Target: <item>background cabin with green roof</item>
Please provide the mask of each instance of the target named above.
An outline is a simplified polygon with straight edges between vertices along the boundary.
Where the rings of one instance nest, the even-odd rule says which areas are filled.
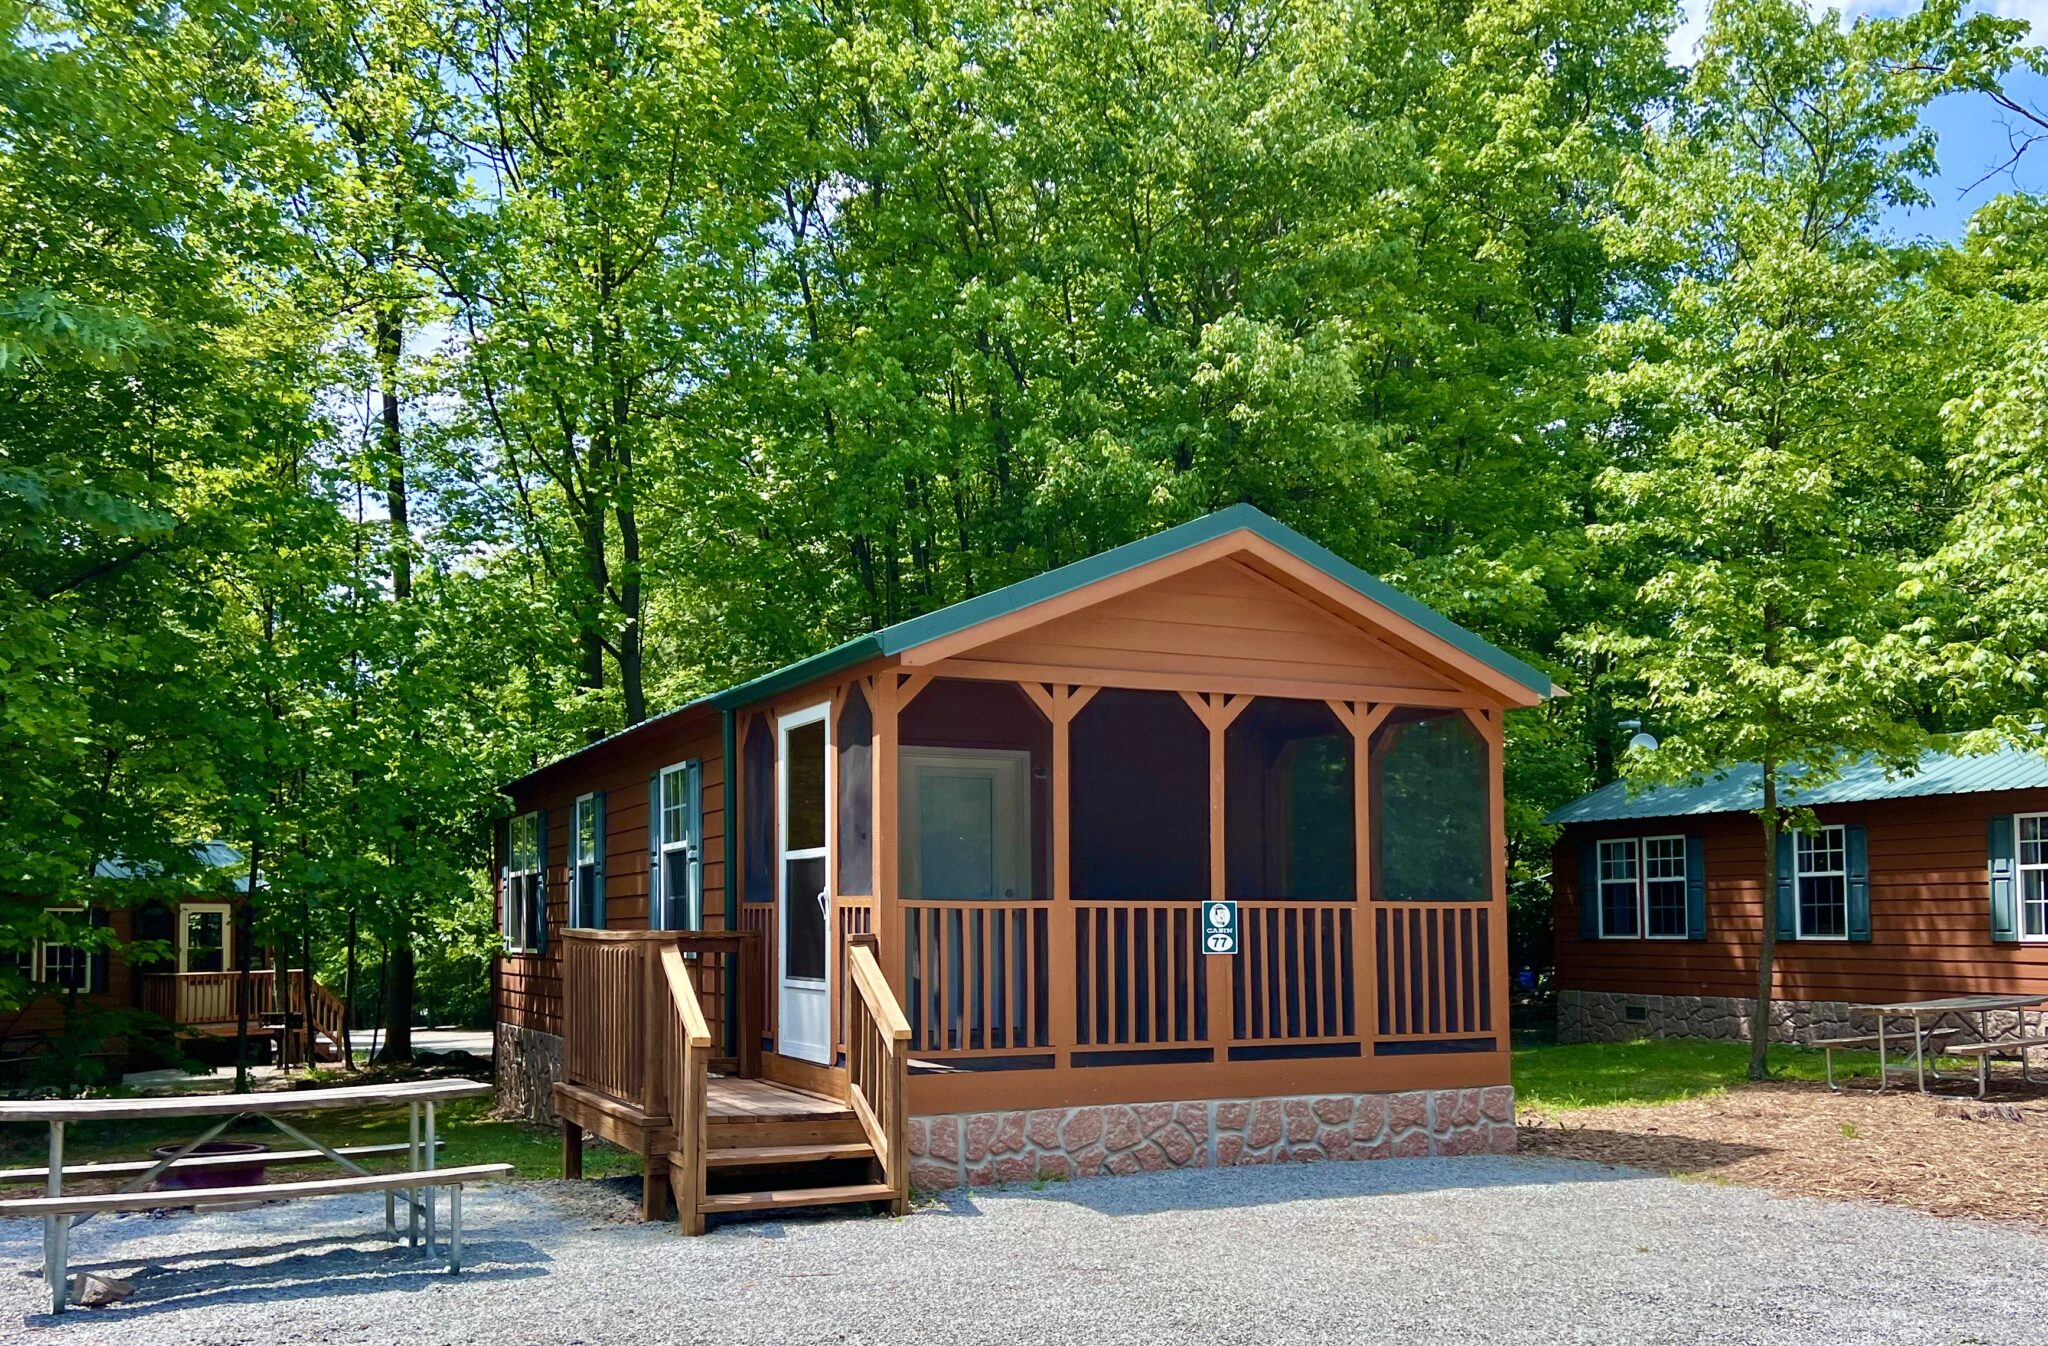
[[[1787,806],[1812,808],[1818,828],[1780,836],[1774,1036],[1792,1042],[1868,1029],[1853,1006],[1962,994],[2048,994],[2048,756],[2009,747],[1984,756],[1927,751],[1911,773],[1888,772],[1874,760],[1859,761],[1823,786],[1787,791]],[[1702,782],[1634,790],[1616,781],[1553,812],[1547,821],[1562,826],[1552,864],[1559,1036],[1569,1042],[1646,1036],[1747,1038],[1756,980],[1764,869],[1758,847],[1759,770],[1749,763]],[[1975,1018],[1950,1024],[1966,1040],[1975,1035]],[[2007,1014],[1991,1020],[1993,1036],[2012,1028]]]
[[[577,1173],[590,1130],[646,1156],[645,1214],[660,1218],[672,1197],[686,1231],[721,1211],[836,1201],[898,1204],[918,1188],[1171,1167],[1511,1148],[1502,774],[1503,715],[1552,695],[1549,678],[1252,508],[1239,506],[859,639],[638,725],[508,784],[513,810],[498,839],[504,940],[495,993],[500,1084],[509,1108],[562,1122],[565,1172]]]

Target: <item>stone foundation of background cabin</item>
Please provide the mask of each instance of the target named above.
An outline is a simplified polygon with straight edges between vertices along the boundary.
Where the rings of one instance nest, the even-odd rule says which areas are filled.
[[[1291,1097],[1126,1104],[919,1116],[908,1120],[912,1186],[921,1190],[1193,1168],[1514,1152],[1516,1142],[1513,1091],[1509,1085],[1385,1094],[1316,1094]]]
[[[503,1022],[496,1024],[494,1058],[499,1114],[552,1126],[558,1119],[553,1104],[553,1086],[561,1077],[564,1049],[563,1037]]]
[[[1650,1037],[1748,1041],[1754,1016],[1754,998],[1650,995],[1613,992],[1563,990],[1558,993],[1557,1032],[1560,1042],[1615,1042]],[[1774,1042],[1807,1043],[1813,1039],[1875,1033],[1877,1020],[1861,1007],[1842,1001],[1773,1000],[1770,1033]],[[1978,1016],[1950,1014],[1928,1025],[1956,1031],[1951,1041],[1962,1043],[1978,1041]],[[2018,1037],[2018,1014],[2009,1010],[1984,1015],[1986,1035],[1993,1041]]]

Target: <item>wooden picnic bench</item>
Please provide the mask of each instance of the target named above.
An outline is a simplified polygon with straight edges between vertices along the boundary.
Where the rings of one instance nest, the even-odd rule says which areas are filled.
[[[400,1192],[406,1196],[408,1246],[417,1247],[423,1216],[427,1254],[435,1248],[435,1192],[449,1190],[452,1217],[458,1221],[461,1185],[506,1175],[511,1166],[499,1164],[436,1169],[435,1109],[439,1103],[489,1095],[489,1084],[458,1079],[276,1093],[0,1102],[0,1123],[39,1123],[48,1127],[48,1157],[43,1168],[9,1171],[6,1181],[44,1181],[44,1196],[0,1201],[0,1216],[44,1219],[44,1276],[50,1288],[53,1314],[66,1307],[69,1233],[98,1213],[172,1209],[376,1191],[385,1195],[387,1234],[396,1237],[395,1204]],[[62,1156],[67,1123],[147,1119],[211,1120],[214,1124],[194,1139],[158,1160],[66,1167]],[[323,1158],[351,1173],[347,1178],[164,1192],[143,1192],[163,1172],[183,1167],[230,1167]],[[332,1148],[285,1119],[292,1115],[401,1106],[409,1109],[409,1136],[402,1145]],[[203,1156],[193,1153],[243,1117],[262,1119],[305,1148],[276,1155]],[[118,1191],[102,1195],[64,1195],[65,1177],[128,1177]],[[404,1171],[374,1174],[356,1161],[359,1156],[402,1152],[407,1161]],[[449,1270],[459,1270],[459,1234],[450,1240]]]
[[[1833,1054],[1839,1050],[1860,1050],[1883,1049],[1886,1045],[1886,1036],[1878,1032],[1813,1040],[1809,1045],[1823,1049],[1827,1088],[1839,1092],[1833,1073]],[[1955,1035],[1956,1030],[1930,1029],[1921,1033],[1916,1041],[1915,1055],[1917,1060],[1931,1045],[1942,1051],[1950,1051],[1948,1047],[1941,1045]],[[1880,1087],[1882,1087],[1883,1054],[1880,1050]]]
[[[2033,1036],[2012,1039],[1956,1045],[1944,1048],[1945,1053],[1952,1056],[1975,1057],[1977,1065],[1977,1098],[1984,1098],[1988,1090],[1989,1062],[1993,1057],[2017,1059],[2021,1065],[2023,1082],[2031,1084],[2031,1077],[2028,1050],[2035,1048],[2048,1048],[2048,1036]]]

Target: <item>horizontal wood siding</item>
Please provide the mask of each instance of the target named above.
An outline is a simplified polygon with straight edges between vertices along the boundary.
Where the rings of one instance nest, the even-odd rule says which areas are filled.
[[[1762,931],[1762,826],[1749,814],[1567,826],[1553,855],[1555,954],[1559,988],[1644,994],[1746,996],[1754,994],[1756,948]],[[1776,995],[1790,999],[1868,1002],[1951,993],[2048,993],[2048,945],[1992,943],[1987,888],[1987,827],[1990,816],[2048,810],[2048,789],[1825,806],[1816,811],[1821,823],[1866,826],[1871,887],[1870,942],[1780,941],[1776,958]],[[1586,940],[1579,935],[1579,846],[1600,838],[1682,834],[1702,837],[1706,876],[1706,940]]]
[[[123,957],[124,948],[118,947],[109,953],[106,990],[75,997],[81,1003],[108,1009],[135,1007],[140,1004],[136,978],[144,972],[176,971],[175,953],[170,959],[137,970]],[[20,1010],[8,1014],[0,1025],[0,1042],[10,1038],[26,1039],[58,1034],[63,1031],[67,999],[66,993],[58,991],[42,996]],[[106,911],[106,923],[124,946],[134,938],[134,910],[116,907]]]
[[[1449,678],[1233,560],[1220,560],[975,648],[961,657],[963,662],[1062,666],[1076,669],[1163,673],[1199,678],[1258,677],[1347,687],[1368,686],[1446,691],[1456,686]]]
[[[724,929],[724,766],[719,718],[707,713],[674,728],[661,726],[616,747],[583,756],[514,796],[516,813],[542,808],[548,811],[547,874],[548,946],[542,955],[505,955],[500,958],[495,996],[497,1021],[557,1034],[561,1032],[561,957],[559,933],[567,924],[569,835],[575,799],[594,790],[606,792],[606,928],[616,930],[648,929],[650,779],[659,769],[692,759],[702,762],[703,908],[705,929]]]

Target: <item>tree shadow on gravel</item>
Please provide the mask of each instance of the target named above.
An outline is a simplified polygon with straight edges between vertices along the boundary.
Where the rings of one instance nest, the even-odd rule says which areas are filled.
[[[46,1313],[24,1316],[26,1326],[52,1326],[70,1319],[109,1315],[121,1318],[194,1310],[225,1303],[265,1303],[377,1293],[420,1292],[447,1281],[451,1274],[437,1255],[433,1260],[401,1246],[363,1249],[343,1235],[245,1247],[212,1249],[144,1259],[133,1258],[71,1263],[71,1271],[132,1280],[133,1295],[106,1309],[68,1309],[63,1319]],[[464,1270],[455,1274],[461,1281],[516,1281],[547,1275],[550,1256],[524,1239],[464,1238]]]

